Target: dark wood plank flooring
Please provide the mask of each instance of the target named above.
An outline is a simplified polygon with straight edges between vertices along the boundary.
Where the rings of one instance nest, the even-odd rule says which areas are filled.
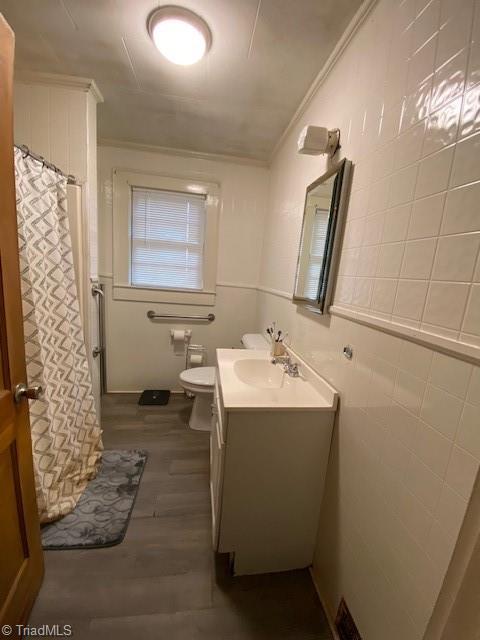
[[[142,448],[148,450],[149,457],[125,540],[116,547],[78,551],[50,551],[45,553],[46,571],[44,583],[29,621],[29,625],[52,624],[72,624],[75,640],[86,638],[192,640],[331,640],[331,634],[307,570],[257,576],[231,577],[228,570],[228,558],[212,553],[209,493],[209,434],[191,431],[187,426],[191,402],[182,396],[173,396],[166,407],[141,407],[137,405],[138,395],[123,394],[104,396],[102,421],[105,448]]]

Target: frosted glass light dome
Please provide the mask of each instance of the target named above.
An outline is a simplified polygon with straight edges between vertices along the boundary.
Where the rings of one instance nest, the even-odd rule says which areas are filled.
[[[186,66],[194,64],[204,57],[211,44],[211,32],[205,21],[196,14],[182,7],[164,6],[153,11],[148,20],[148,31],[155,45],[162,55],[174,64]]]

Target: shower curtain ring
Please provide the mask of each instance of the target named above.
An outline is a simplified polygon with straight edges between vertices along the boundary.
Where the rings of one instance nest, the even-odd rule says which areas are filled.
[[[30,152],[28,146],[26,145],[20,145],[20,147],[19,147],[22,153],[22,158],[24,159],[29,156]]]

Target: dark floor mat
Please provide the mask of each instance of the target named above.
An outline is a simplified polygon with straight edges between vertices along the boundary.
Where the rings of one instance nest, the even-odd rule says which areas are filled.
[[[147,458],[147,452],[142,450],[111,450],[103,452],[101,466],[95,479],[90,481],[75,508],[72,512],[55,522],[44,525],[41,531],[43,549],[49,550],[76,549],[113,546],[122,542],[126,532]]]
[[[138,405],[167,405],[170,397],[170,390],[144,390],[141,395],[138,401]]]

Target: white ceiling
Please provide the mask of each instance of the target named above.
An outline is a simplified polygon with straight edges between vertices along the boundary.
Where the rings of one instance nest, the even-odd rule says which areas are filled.
[[[18,70],[56,73],[94,78],[106,100],[98,109],[100,138],[266,160],[310,85],[362,0],[177,0],[180,4],[200,14],[210,26],[213,36],[212,49],[202,61],[191,67],[179,67],[167,62],[155,48],[146,31],[146,19],[150,11],[163,2],[149,0],[0,0],[0,9],[16,33],[16,66]]]

